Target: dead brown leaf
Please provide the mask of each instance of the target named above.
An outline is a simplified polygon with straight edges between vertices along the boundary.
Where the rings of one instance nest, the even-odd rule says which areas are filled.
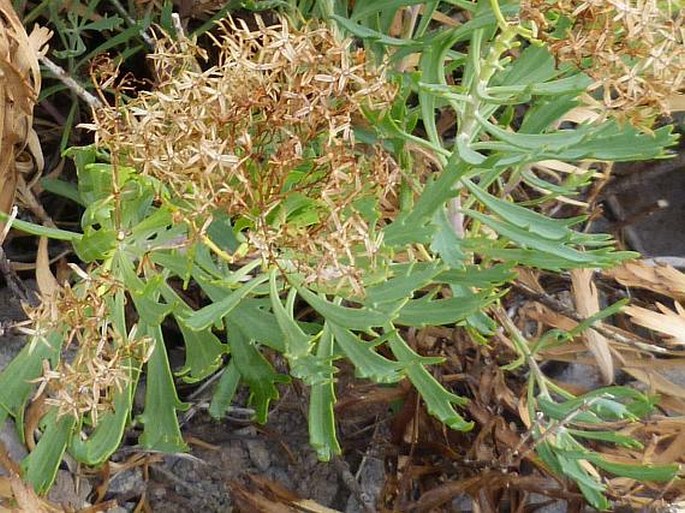
[[[666,341],[672,345],[685,345],[685,310],[680,303],[675,302],[675,312],[660,303],[655,304],[661,313],[644,308],[635,306],[628,306],[623,311],[630,316],[634,323],[660,333],[671,336]]]
[[[38,247],[36,261],[36,279],[40,293],[44,301],[49,301],[54,300],[60,288],[50,268],[50,261],[48,251],[48,241],[47,237],[40,237]]]
[[[664,465],[676,462],[685,462],[685,431],[681,431],[673,436],[670,442],[666,446],[664,450],[657,454],[652,458],[652,462],[657,465]]]
[[[653,392],[657,392],[664,395],[671,396],[681,399],[685,399],[685,388],[666,378],[656,369],[650,367],[648,363],[642,367],[638,367],[626,365],[622,369],[635,378],[648,385]]]
[[[600,311],[599,299],[596,287],[592,280],[592,269],[575,269],[571,271],[572,289],[576,307],[578,314],[585,318],[590,317]],[[584,338],[589,348],[596,360],[604,382],[610,385],[614,380],[614,364],[609,342],[605,337],[591,328],[584,332]]]
[[[18,169],[26,170],[27,166],[17,164],[22,161],[32,161],[36,166],[28,166],[29,170],[34,167],[40,169],[43,159],[37,137],[32,128],[33,110],[41,85],[41,78],[38,59],[50,35],[49,31],[42,29],[36,29],[28,36],[10,1],[0,0],[0,169],[0,210],[8,214],[12,206],[18,181]],[[22,153],[28,147],[33,159],[22,158]],[[0,229],[5,225],[0,222]]]
[[[681,299],[685,299],[685,274],[681,272],[669,265],[649,265],[642,260],[626,262],[622,265],[603,272],[604,275],[613,278],[621,284],[628,287],[635,287],[662,294],[677,300]]]
[[[13,475],[9,477],[13,495],[18,508],[11,510],[15,513],[56,513],[61,512],[64,510],[53,506],[39,498],[30,485],[24,483],[18,475]]]

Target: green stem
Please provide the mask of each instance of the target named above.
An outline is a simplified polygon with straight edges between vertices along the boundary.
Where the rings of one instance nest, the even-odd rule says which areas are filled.
[[[547,387],[547,379],[538,365],[532,352],[531,352],[527,342],[519,330],[514,324],[504,310],[500,307],[495,307],[494,312],[496,317],[508,333],[518,352],[525,360],[528,365],[540,391],[540,395],[545,397],[551,399],[551,395]]]
[[[76,242],[82,238],[82,234],[68,231],[56,228],[51,228],[24,221],[17,219],[12,219],[11,216],[3,212],[0,212],[0,222],[7,222],[11,223],[11,228],[33,235],[39,236],[43,236],[57,240],[62,240],[70,242]]]
[[[498,0],[490,0],[490,4],[494,15],[497,21],[499,28],[503,31],[507,30],[509,26],[501,11]]]

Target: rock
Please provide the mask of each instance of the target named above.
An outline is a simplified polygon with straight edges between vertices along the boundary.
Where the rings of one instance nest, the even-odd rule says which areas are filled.
[[[265,472],[270,467],[272,462],[269,450],[263,440],[248,440],[246,443],[249,457],[252,464],[261,472]]]
[[[14,421],[8,418],[5,422],[0,431],[0,441],[3,445],[10,459],[18,464],[26,457],[28,453],[24,445],[19,438]],[[0,475],[7,475],[7,474],[4,468],[0,467]]]
[[[54,483],[48,495],[49,501],[69,509],[78,510],[82,509],[90,505],[87,500],[92,490],[92,486],[87,480],[83,479],[79,480],[78,487],[74,477],[68,470],[59,470]]]
[[[127,469],[120,472],[115,475],[110,479],[108,489],[108,495],[121,501],[140,496],[144,491],[146,487],[141,469],[137,467],[131,469]]]
[[[359,482],[361,490],[361,495],[359,499],[352,494],[349,499],[344,513],[362,513],[369,509],[375,510],[376,503],[380,494],[385,481],[385,471],[383,461],[378,458],[371,457],[365,459],[362,467],[359,473]]]

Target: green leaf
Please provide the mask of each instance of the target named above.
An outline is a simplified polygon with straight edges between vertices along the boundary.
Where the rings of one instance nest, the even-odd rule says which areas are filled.
[[[43,236],[57,240],[64,240],[72,243],[78,241],[82,238],[82,234],[54,228],[46,227],[17,219],[13,219],[11,225],[13,229],[37,236]],[[6,223],[10,221],[11,217],[7,214],[0,211],[0,221]]]
[[[235,308],[241,300],[261,284],[268,280],[268,275],[262,275],[250,281],[225,297],[219,301],[206,306],[187,317],[186,324],[190,329],[198,331],[205,329],[218,322]]]
[[[368,307],[354,308],[346,307],[329,302],[303,287],[298,287],[297,291],[321,316],[339,326],[354,330],[367,331],[374,327],[383,325],[390,321],[396,316],[396,312],[382,312]]]
[[[231,334],[234,327],[240,329],[249,339],[254,340],[271,348],[281,353],[285,352],[285,344],[282,333],[275,316],[270,310],[270,300],[262,298],[254,298],[246,297],[224,318],[227,331]]]
[[[560,72],[557,68],[554,58],[546,47],[541,45],[530,45],[522,51],[518,58],[501,73],[497,78],[497,82],[502,85],[523,85],[527,86],[544,83],[558,75]]]
[[[312,385],[310,397],[308,420],[310,444],[317,453],[318,458],[322,461],[329,461],[333,455],[340,455],[342,451],[337,439],[334,412],[335,394],[333,366],[331,365],[329,374],[320,383]],[[325,326],[317,350],[317,358],[323,361],[332,361],[334,340],[329,328]]]
[[[117,243],[117,235],[114,229],[104,228],[96,230],[90,227],[86,227],[83,236],[73,242],[74,249],[79,258],[84,262],[88,263],[105,260],[109,259],[115,251]]]
[[[157,302],[162,288],[166,286],[163,275],[159,273],[151,273],[144,281],[137,275],[132,263],[123,253],[117,252],[114,256],[113,261],[113,265],[120,274],[122,278],[126,289],[130,294],[137,311],[143,322],[150,326],[155,326],[160,325],[171,312],[173,305]]]
[[[474,293],[467,297],[456,297],[445,299],[433,299],[428,295],[418,299],[408,301],[401,309],[395,323],[399,325],[419,327],[453,324],[463,320],[470,315],[479,311],[486,307],[497,298],[488,291],[481,293]]]
[[[64,338],[64,334],[56,329],[46,334],[45,338],[32,337],[29,343],[20,351],[0,374],[0,406],[15,418],[20,414],[36,386],[34,381],[43,374],[43,361],[49,359],[53,368],[57,363]]]
[[[556,95],[549,99],[537,101],[525,114],[519,130],[520,133],[536,133],[543,132],[551,126],[566,113],[580,104],[576,98],[576,94],[569,96],[562,96]]]
[[[250,403],[254,405],[256,412],[256,420],[263,425],[267,420],[269,406],[272,400],[278,399],[279,393],[276,387],[277,383],[285,383],[289,381],[288,377],[277,373],[255,346],[254,342],[248,339],[241,329],[235,329],[230,332],[228,340],[232,356],[243,380],[248,384],[251,392]]]
[[[584,124],[575,129],[559,130],[542,134],[530,134],[519,132],[511,132],[499,127],[480,116],[478,121],[491,135],[510,146],[509,151],[533,153],[539,160],[550,158],[566,161],[589,159],[620,162],[624,161],[643,160],[664,157],[664,148],[675,144],[676,138],[672,134],[672,127],[667,126],[657,129],[651,134],[642,133],[628,123],[620,125],[614,120],[606,121],[600,125]]]
[[[425,243],[431,241],[435,228],[432,224],[432,220],[436,211],[443,208],[445,202],[456,195],[455,185],[472,167],[459,158],[456,151],[448,161],[438,178],[427,183],[416,203],[408,212],[403,211],[398,218],[384,229],[384,243],[390,246],[402,246],[412,243]]]
[[[426,404],[428,412],[452,429],[460,431],[467,431],[473,428],[474,422],[468,422],[454,409],[453,404],[462,406],[468,402],[465,398],[458,396],[447,391],[428,371],[420,362],[421,357],[413,351],[399,335],[396,331],[392,331],[388,338],[389,345],[398,362],[404,366],[404,371]]]
[[[600,424],[603,420],[593,412],[580,409],[582,405],[569,405],[566,403],[557,403],[545,397],[539,397],[537,401],[540,410],[549,418],[560,421],[572,416],[567,424],[571,425],[579,423],[594,424]]]
[[[465,249],[481,255],[506,262],[511,265],[520,264],[536,268],[554,271],[564,271],[578,267],[589,267],[587,264],[568,259],[558,255],[554,255],[531,249],[513,248],[505,248],[506,241],[494,241],[488,238],[476,237],[464,240]],[[594,261],[589,266],[600,267],[604,268],[614,266],[623,261],[636,258],[639,254],[633,252],[615,251],[611,248],[590,251],[586,252],[592,256]]]
[[[558,258],[564,259],[575,265],[583,264],[587,267],[593,265],[599,265],[600,260],[594,252],[586,252],[580,251],[566,244],[562,241],[554,241],[532,233],[525,229],[519,228],[514,225],[507,222],[499,221],[493,218],[475,211],[467,211],[470,216],[482,222],[500,234],[508,238],[512,241],[526,248],[537,250]],[[539,261],[544,262],[544,260],[541,256]]]
[[[673,134],[673,126],[669,125],[656,129],[651,134],[643,133],[628,123],[620,124],[616,120],[611,120],[598,127],[591,138],[583,143],[577,152],[582,154],[582,158],[620,162],[661,158],[668,155],[663,150],[677,143],[677,135]],[[574,160],[574,155],[564,160]],[[566,156],[559,156],[560,160]]]
[[[207,229],[207,236],[220,248],[230,253],[234,252],[240,247],[240,242],[236,236],[231,219],[225,212],[218,211],[212,214],[213,220]]]
[[[272,307],[276,320],[283,334],[285,342],[285,352],[286,356],[292,359],[297,359],[309,355],[312,348],[311,338],[303,332],[293,317],[293,313],[292,308],[296,291],[292,289],[289,294],[288,299],[288,303],[289,309],[284,308],[279,298],[279,293],[276,282],[276,273],[275,271],[270,274],[270,295]]]
[[[563,473],[575,481],[578,485],[583,495],[590,504],[592,506],[600,510],[605,510],[609,508],[609,503],[604,495],[605,487],[592,476],[581,465],[576,459],[571,459],[562,454],[557,453],[556,456]]]
[[[605,471],[618,476],[630,478],[642,482],[646,481],[659,482],[669,482],[677,476],[681,466],[675,463],[668,465],[656,465],[642,464],[636,461],[634,465],[632,464],[616,463],[608,461],[599,454],[595,453],[591,453],[583,456],[583,457]]]
[[[572,436],[577,437],[614,443],[623,447],[635,449],[640,449],[644,448],[643,444],[631,437],[615,432],[582,430],[578,429],[568,429],[568,431]]]
[[[430,247],[432,251],[438,254],[450,267],[455,268],[461,267],[466,259],[462,249],[463,245],[463,238],[456,234],[455,228],[448,219],[446,209],[440,209],[435,212],[433,219],[433,225],[437,228],[433,236]],[[455,215],[455,212],[450,212],[450,216]]]
[[[464,184],[475,197],[503,220],[542,238],[557,241],[568,241],[571,235],[570,226],[583,220],[583,218],[559,219],[553,219],[529,209],[495,197],[484,191],[468,180],[462,180]]]
[[[182,333],[186,350],[186,356],[184,366],[177,373],[186,383],[195,383],[206,378],[215,372],[223,363],[222,359],[223,355],[227,353],[227,346],[220,341],[209,329],[198,331],[192,330],[188,328],[183,320],[177,317],[178,326]]]
[[[94,429],[86,438],[82,438],[82,433],[76,432],[71,438],[69,445],[69,453],[80,462],[90,466],[100,466],[120,447],[131,413],[135,389],[140,371],[140,365],[130,358],[122,362],[122,369],[127,372],[128,383],[122,390],[115,392],[113,403],[114,410],[103,414]]]
[[[241,376],[236,366],[235,362],[232,358],[223,372],[209,406],[209,413],[214,419],[222,419],[229,409],[239,385]]]
[[[512,264],[497,264],[490,267],[486,267],[479,265],[470,265],[455,269],[451,269],[444,271],[438,275],[435,281],[442,283],[447,283],[453,286],[464,287],[474,287],[480,289],[490,288],[496,286],[500,286],[510,282],[516,278],[516,274],[512,269]]]
[[[176,411],[185,409],[186,405],[179,400],[174,383],[168,359],[163,336],[160,326],[149,326],[141,322],[139,329],[141,336],[150,336],[154,344],[154,348],[146,367],[147,371],[145,402],[145,409],[140,418],[144,425],[144,429],[139,441],[144,448],[166,452],[181,452],[186,450],[187,446],[182,437],[179,426]]]
[[[45,494],[51,487],[55,479],[70,437],[71,437],[76,424],[76,418],[68,414],[58,419],[57,410],[53,406],[44,418],[45,429],[43,435],[34,449],[22,462],[22,477],[31,484],[38,494]]]
[[[87,206],[85,202],[82,199],[76,187],[72,183],[62,180],[48,177],[44,177],[39,181],[44,190],[53,194],[69,199],[78,204],[84,207]]]
[[[344,29],[354,35],[361,38],[380,43],[384,45],[395,47],[408,46],[418,46],[416,42],[409,40],[401,39],[388,36],[382,33],[363,26],[343,17],[333,14],[331,17]]]
[[[270,277],[271,285],[271,298],[273,311],[283,335],[285,346],[284,356],[288,359],[291,374],[308,384],[312,385],[327,381],[333,370],[329,359],[323,360],[312,354],[315,344],[316,336],[310,336],[304,333],[294,318],[293,310],[296,293],[295,289],[290,290],[287,301],[287,308],[284,308],[279,298],[276,282],[276,272],[272,272]]]
[[[372,308],[377,308],[379,304],[388,303],[397,303],[412,296],[413,292],[421,289],[431,283],[432,279],[436,276],[443,270],[443,266],[438,262],[424,263],[396,264],[391,266],[388,270],[393,276],[382,282],[366,288],[366,293],[365,304]]]
[[[192,310],[176,293],[167,283],[162,283],[159,288],[163,296],[174,312],[174,316],[183,336],[186,350],[185,366],[176,373],[189,383],[194,383],[207,377],[217,370],[222,364],[222,357],[227,351],[227,346],[220,341],[209,329],[198,331],[190,330],[184,322],[188,315],[192,314]]]
[[[355,367],[356,375],[362,378],[368,378],[379,383],[391,383],[399,381],[402,377],[400,373],[401,365],[382,356],[375,351],[375,344],[364,341],[347,329],[328,319],[323,329],[329,329],[333,336],[337,344],[348,359],[352,362]]]

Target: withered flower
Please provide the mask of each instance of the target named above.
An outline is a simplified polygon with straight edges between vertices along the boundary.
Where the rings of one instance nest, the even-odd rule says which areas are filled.
[[[90,418],[92,425],[96,425],[101,414],[111,409],[115,393],[121,391],[133,377],[130,373],[148,359],[151,348],[148,338],[137,336],[135,327],[128,333],[123,333],[115,326],[110,318],[112,307],[111,302],[119,285],[104,274],[91,272],[91,274],[74,286],[65,285],[49,300],[34,308],[25,307],[33,328],[23,330],[31,336],[34,344],[46,343],[45,334],[52,333],[63,340],[60,359],[53,368],[48,360],[43,361],[43,376],[35,381],[39,384],[35,397],[45,394],[45,403],[57,407],[58,416],[69,415],[79,418],[86,415]]]
[[[548,43],[551,51],[560,62],[572,62],[595,81],[590,90],[589,103],[602,108],[606,113],[619,119],[649,128],[658,114],[669,114],[668,99],[682,91],[685,80],[685,48],[682,10],[671,8],[671,1],[647,0],[526,0],[522,6],[522,17],[534,23],[540,31],[540,37]]]
[[[300,274],[307,283],[335,280],[359,289],[361,269],[379,255],[378,226],[383,216],[376,213],[392,193],[399,177],[395,161],[379,146],[356,141],[353,126],[364,121],[363,109],[387,109],[395,93],[382,72],[370,68],[363,51],[353,49],[351,41],[338,41],[331,30],[314,22],[296,30],[284,18],[269,27],[257,16],[254,31],[242,20],[225,20],[220,26],[220,34],[214,39],[216,64],[202,71],[197,65],[198,49],[190,42],[175,43],[162,39],[152,58],[158,82],[152,91],[143,93],[121,108],[112,107],[96,115],[97,143],[119,158],[119,162],[163,181],[172,191],[184,221],[196,227],[204,227],[208,218],[219,213],[229,215],[236,225],[240,224],[252,252],[262,257],[265,263]]]

